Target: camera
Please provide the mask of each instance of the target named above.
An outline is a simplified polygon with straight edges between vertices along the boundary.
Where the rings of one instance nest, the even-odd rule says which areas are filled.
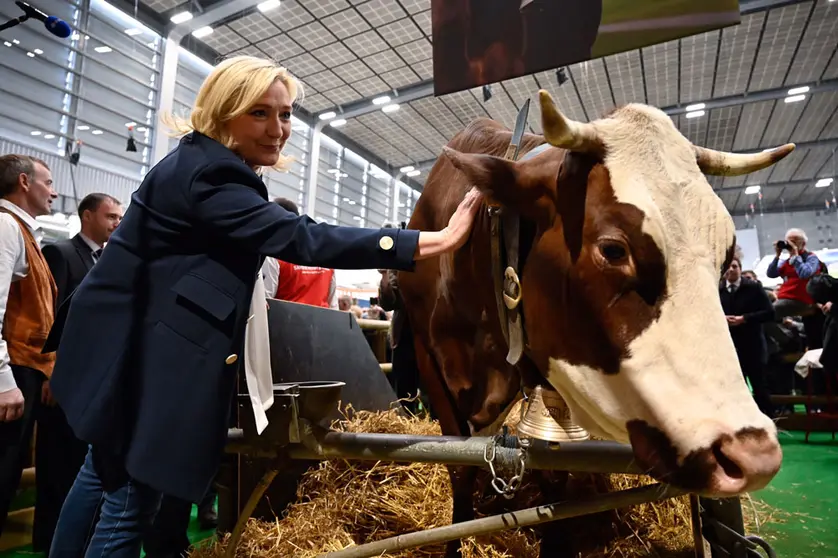
[[[379,304],[379,298],[377,297],[370,297],[370,305],[373,306],[378,306]]]
[[[776,242],[776,246],[781,250],[789,250],[790,248],[789,244],[784,240],[780,240]]]

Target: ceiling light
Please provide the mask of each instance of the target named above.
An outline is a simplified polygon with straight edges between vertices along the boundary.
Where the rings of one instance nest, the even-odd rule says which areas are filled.
[[[755,186],[750,186],[746,187],[744,193],[747,195],[751,195],[759,193],[761,189],[760,185],[753,185]]]
[[[55,137],[55,135],[53,134],[46,134],[45,136],[44,134],[44,139],[54,139]]]
[[[96,135],[100,135],[103,134],[103,131],[99,130],[94,130],[93,129],[92,134]]]
[[[89,130],[89,126],[85,125],[81,125],[77,127],[78,130],[83,131]]]
[[[34,58],[35,56],[35,54],[31,52],[27,52],[26,54],[29,58],[30,57]]]
[[[386,113],[391,113],[399,110],[400,106],[399,104],[388,104],[382,108],[382,111]]]
[[[390,102],[390,100],[391,100],[389,96],[383,95],[385,96],[380,96],[373,99],[372,103],[375,105],[383,105]]]
[[[194,17],[190,12],[186,11],[182,11],[174,15],[169,19],[176,24],[180,24],[190,20]]]
[[[798,102],[804,100],[806,96],[803,94],[798,94],[800,95],[789,96],[784,99],[785,103],[791,103]]]
[[[830,186],[833,182],[833,178],[825,178],[818,180],[815,185],[816,188],[820,188]]]
[[[280,6],[280,0],[267,0],[262,2],[257,5],[257,9],[261,12],[265,12],[276,8]]]
[[[706,107],[705,103],[699,103],[695,104],[689,105],[685,108],[687,112],[698,111],[703,109]]]
[[[43,133],[42,132],[37,130],[34,130],[30,132],[30,135],[35,136],[39,136]]]
[[[148,130],[147,127],[143,126],[137,128],[137,132],[138,132],[142,133],[147,131]]]
[[[34,49],[33,52],[38,55],[44,54],[42,53],[44,52],[40,49]]]
[[[329,111],[319,115],[319,119],[322,120],[329,120],[335,118],[336,114],[334,111]]]
[[[686,114],[686,118],[691,119],[691,118],[695,118],[703,116],[706,112],[703,110],[696,110],[698,111],[687,112]]]
[[[209,35],[213,33],[213,28],[209,26],[205,26],[198,29],[192,32],[192,35],[197,38],[201,38]]]
[[[421,171],[419,170],[413,170],[406,173],[406,176],[411,177],[417,176],[421,174]]]
[[[131,29],[126,29],[125,28],[124,33],[130,36],[134,36],[138,35],[142,33],[142,29],[133,28],[129,28]]]
[[[806,93],[809,92],[810,88],[809,86],[803,86],[801,87],[793,88],[788,91],[788,96],[793,96]]]
[[[339,174],[340,171],[338,169],[334,168],[326,170],[328,171],[326,172],[330,174],[335,174],[335,175]]]
[[[111,48],[107,46],[98,46],[100,47],[95,47],[94,50],[99,53],[107,53],[112,52]]]
[[[12,42],[17,45],[18,44],[20,44],[20,41],[16,39],[13,39]]]
[[[402,173],[406,173],[410,172],[414,170],[414,166],[405,166],[400,168],[400,172]]]
[[[137,126],[137,123],[132,121],[133,122],[129,122],[125,123],[125,126],[131,128],[129,127],[133,127]]]
[[[77,41],[80,39],[80,35],[78,32],[74,32],[71,36],[71,40]]]
[[[336,119],[330,122],[330,126],[335,127],[339,127],[345,125],[347,121],[344,119]]]
[[[12,45],[13,44],[7,41],[4,41],[4,45],[7,47],[11,47]]]

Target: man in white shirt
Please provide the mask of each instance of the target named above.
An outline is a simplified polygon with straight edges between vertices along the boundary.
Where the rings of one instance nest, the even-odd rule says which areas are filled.
[[[51,172],[45,162],[27,156],[5,155],[0,158],[0,322],[2,329],[0,336],[0,534],[5,523],[9,505],[18,487],[25,454],[29,448],[37,409],[40,403],[51,401],[48,379],[52,372],[55,358],[54,352],[43,356],[41,352],[53,322],[57,290],[48,266],[40,250],[41,228],[35,218],[50,213],[52,200],[58,196],[53,189]]]

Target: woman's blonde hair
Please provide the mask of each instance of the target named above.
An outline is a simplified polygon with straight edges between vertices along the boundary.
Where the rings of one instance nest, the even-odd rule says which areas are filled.
[[[161,120],[173,131],[169,134],[173,137],[181,137],[194,131],[201,133],[221,143],[231,149],[235,148],[234,140],[227,131],[225,123],[245,113],[259,100],[275,81],[279,80],[286,86],[293,104],[302,92],[301,84],[283,67],[271,60],[257,57],[240,55],[223,60],[210,73],[204,81],[199,91],[190,115],[186,118],[170,114],[161,114]],[[278,162],[272,167],[277,170],[288,170],[294,158],[280,154]]]

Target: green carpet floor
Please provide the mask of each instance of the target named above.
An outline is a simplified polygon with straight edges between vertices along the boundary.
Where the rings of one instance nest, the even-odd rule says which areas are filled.
[[[191,518],[188,533],[189,538],[191,542],[195,543],[206,540],[213,536],[214,531],[202,531],[197,520],[197,507],[193,505]],[[31,558],[35,557],[42,558],[46,554],[33,552],[30,545],[16,549],[0,552],[0,558]]]
[[[752,495],[776,509],[776,522],[769,522],[761,531],[760,535],[770,543],[780,558],[838,558],[838,441],[833,441],[830,433],[816,433],[811,435],[808,444],[804,442],[804,434],[799,432],[780,433],[784,452],[784,459],[781,471],[767,488]],[[750,513],[746,507],[745,513]]]
[[[781,438],[784,451],[784,461],[782,469],[769,487],[752,495],[756,499],[764,501],[775,509],[774,518],[757,533],[769,542],[775,550],[779,558],[838,558],[838,441],[833,441],[828,433],[814,433],[806,444],[802,432],[782,433]],[[189,531],[190,540],[197,542],[212,537],[212,532],[200,531],[196,517],[197,508],[193,506],[193,515]],[[18,549],[0,552],[0,558],[17,558],[43,556],[32,552],[30,547],[23,547]],[[746,514],[752,514],[746,498],[743,502]],[[20,500],[21,504],[28,501],[25,495]]]

